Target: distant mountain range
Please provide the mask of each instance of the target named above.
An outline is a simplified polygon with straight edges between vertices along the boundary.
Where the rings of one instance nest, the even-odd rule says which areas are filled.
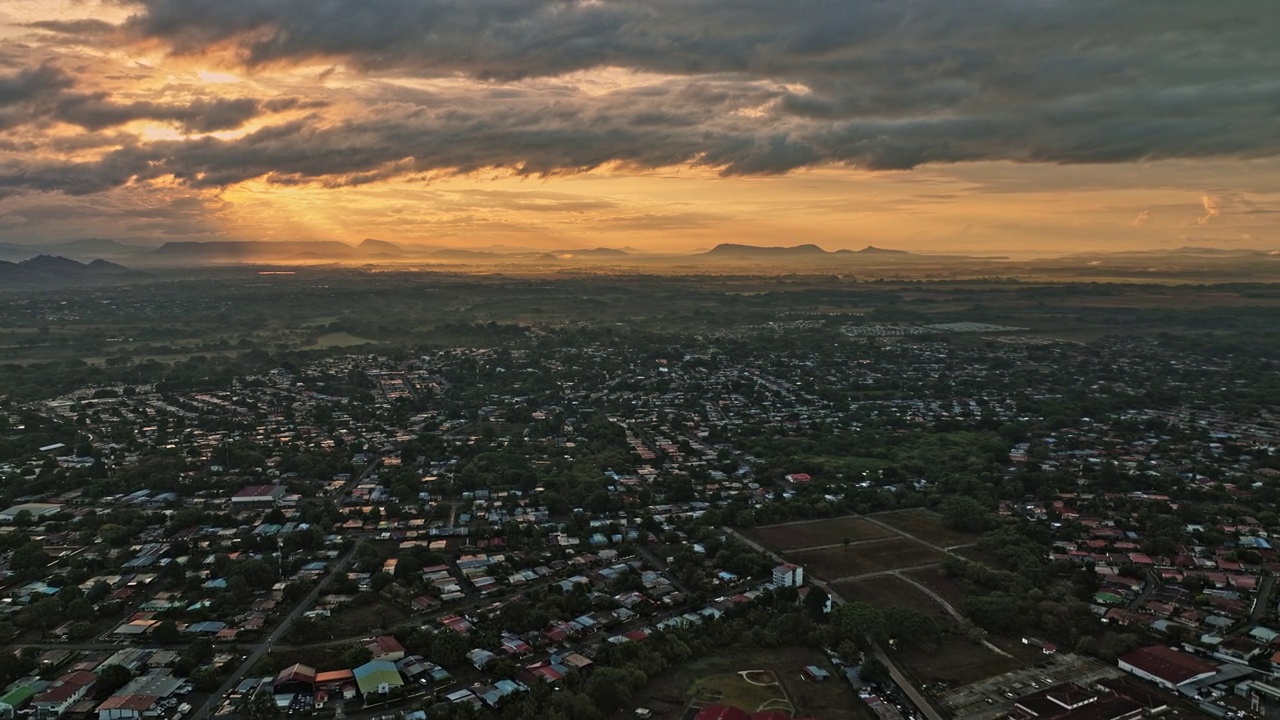
[[[216,266],[288,264],[305,265],[340,264],[356,265],[391,264],[515,265],[519,264],[600,267],[628,266],[654,268],[670,265],[705,267],[721,263],[735,266],[752,265],[769,268],[792,265],[808,269],[828,266],[851,269],[889,268],[1008,260],[1004,257],[921,254],[869,245],[859,250],[828,250],[811,243],[788,246],[760,246],[728,242],[694,253],[659,253],[604,247],[565,249],[548,252],[534,249],[497,245],[474,248],[448,248],[436,246],[407,246],[371,237],[355,245],[337,241],[179,241],[152,247],[109,239],[91,238],[41,245],[0,243],[0,261],[8,261],[8,274],[16,272],[12,266],[44,255],[91,266],[93,260],[108,260],[132,268],[194,268]],[[1219,267],[1258,261],[1259,267],[1271,268],[1280,255],[1267,251],[1225,248],[1184,247],[1165,250],[1083,254],[1025,261],[1033,265],[1059,267],[1077,265],[1185,267],[1201,262]]]
[[[28,290],[112,283],[145,277],[144,275],[117,264],[104,260],[95,260],[86,264],[58,256],[41,255],[16,263],[0,260],[0,290]]]
[[[10,243],[0,243],[0,260],[14,262],[31,259],[39,255],[48,255],[58,257],[88,260],[104,258],[117,258],[147,252],[152,249],[144,246],[124,244],[115,240],[107,239],[90,238],[40,245],[22,245]]]
[[[887,249],[869,245],[859,250],[844,249],[828,251],[814,244],[804,244],[793,246],[758,246],[728,243],[723,243],[694,257],[705,260],[797,262],[865,261],[871,259],[881,263],[887,261],[948,258],[955,260],[971,259],[965,256],[949,256],[917,255],[903,250]]]

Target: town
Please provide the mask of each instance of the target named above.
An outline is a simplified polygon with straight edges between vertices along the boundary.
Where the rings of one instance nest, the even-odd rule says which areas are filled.
[[[40,399],[6,398],[0,406],[0,547],[2,560],[0,717],[201,720],[210,717],[435,718],[929,718],[1130,718],[1153,714],[1261,717],[1280,708],[1280,625],[1275,588],[1280,426],[1274,361],[1119,335],[1076,341],[986,321],[881,325],[858,315],[599,339],[563,323],[508,328],[494,342],[416,351],[333,353],[282,363],[252,354],[242,373],[218,372],[186,385],[137,372],[137,382],[106,380]]]

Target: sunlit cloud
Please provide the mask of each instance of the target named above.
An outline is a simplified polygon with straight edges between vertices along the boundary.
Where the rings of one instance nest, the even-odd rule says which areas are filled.
[[[1171,228],[1203,240],[1276,237],[1280,135],[1273,113],[1280,82],[1280,58],[1270,51],[1280,17],[1254,0],[1224,8],[1177,2],[1155,14],[1104,0],[864,2],[686,0],[562,2],[534,0],[11,0],[0,8],[0,137],[0,240],[47,241],[83,233],[175,237],[363,239],[373,233],[423,243],[483,245],[509,237],[555,249],[616,242],[673,250],[727,241],[1038,252],[1121,242],[1158,246],[1178,241]],[[154,208],[182,203],[183,212],[156,218]]]

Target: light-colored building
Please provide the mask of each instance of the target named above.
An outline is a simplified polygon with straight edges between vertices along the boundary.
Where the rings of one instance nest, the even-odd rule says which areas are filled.
[[[785,563],[774,568],[772,575],[773,584],[780,587],[799,587],[803,585],[804,581],[804,572],[802,567],[791,563]]]
[[[50,503],[25,503],[10,507],[0,512],[0,523],[10,524],[14,522],[17,516],[25,510],[33,520],[38,520],[44,517],[55,514],[61,510],[62,505]]]

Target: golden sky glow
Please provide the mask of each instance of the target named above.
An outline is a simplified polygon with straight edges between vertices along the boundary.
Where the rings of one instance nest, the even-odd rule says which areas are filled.
[[[762,3],[658,0],[647,13],[617,1],[553,3],[534,0],[398,0],[376,4],[340,0],[309,16],[302,0],[5,0],[0,15],[0,242],[37,243],[96,236],[153,244],[171,240],[383,239],[406,244],[553,249],[605,246],[669,252],[733,242],[768,245],[816,243],[833,250],[871,245],[929,252],[1041,255],[1083,251],[1197,247],[1280,248],[1280,136],[1273,119],[1280,67],[1257,53],[1279,29],[1276,12],[1222,18],[1221,11],[1179,3],[1159,20],[1118,15],[1105,32],[1081,16],[1115,4],[1047,0],[1030,16],[1016,3],[934,2],[934,16],[858,1],[805,23]],[[1214,33],[1202,32],[1199,14],[1217,14]],[[1196,47],[1197,61],[1173,50]]]

